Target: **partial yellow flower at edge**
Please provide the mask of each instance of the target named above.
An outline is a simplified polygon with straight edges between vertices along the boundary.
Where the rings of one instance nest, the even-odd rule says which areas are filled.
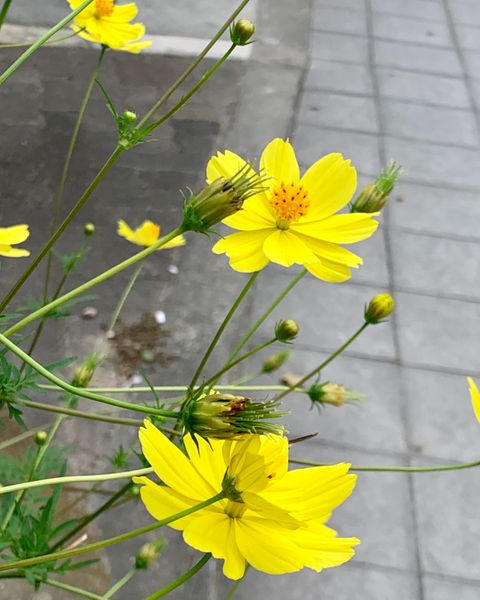
[[[351,200],[356,187],[356,170],[338,153],[326,155],[314,164],[301,176],[294,150],[288,141],[277,138],[268,144],[261,157],[260,172],[264,176],[267,189],[247,199],[240,211],[222,222],[239,231],[223,238],[212,249],[215,254],[225,253],[229,257],[230,267],[241,272],[253,272],[263,269],[270,261],[288,267],[294,264],[302,265],[315,276],[325,281],[341,282],[351,278],[351,268],[356,268],[363,263],[362,258],[339,245],[355,243],[369,237],[377,230],[378,222],[371,218],[379,213],[335,214]],[[246,160],[228,150],[211,158],[207,166],[207,182],[221,176],[230,177],[246,166]]]
[[[480,393],[474,381],[471,377],[467,377],[468,382],[470,387],[469,389],[471,397],[472,405],[477,419],[480,423]]]
[[[133,230],[128,225],[124,220],[119,220],[117,232],[120,236],[137,245],[147,247],[152,245],[157,242],[160,236],[160,226],[148,220],[144,221],[140,226]],[[164,245],[159,250],[185,245],[185,239],[183,235],[182,235],[176,237]]]
[[[22,224],[4,228],[0,226],[0,256],[4,256],[12,258],[16,258],[29,256],[30,254],[29,250],[14,248],[11,246],[24,242],[29,236],[29,225]]]
[[[144,455],[164,485],[158,485],[146,477],[135,477],[134,482],[142,484],[141,497],[147,509],[154,518],[160,520],[207,500],[223,490],[228,497],[172,523],[171,527],[182,531],[185,542],[199,551],[212,553],[215,558],[224,560],[223,572],[227,578],[238,579],[244,575],[247,562],[258,570],[271,574],[289,573],[307,567],[317,571],[342,564],[354,555],[353,547],[360,542],[355,538],[338,538],[333,530],[324,525],[332,511],[350,495],[355,485],[356,476],[348,474],[349,464],[342,464],[288,471],[288,442],[285,437],[248,434],[236,440],[203,439],[198,437],[195,443],[189,434],[183,438],[187,456],[149,421],[145,421],[145,427],[140,429],[140,440]]]
[[[145,26],[141,23],[130,23],[137,15],[138,9],[135,3],[120,5],[115,4],[114,0],[95,0],[75,17],[72,27],[80,37],[92,42],[102,44],[114,50],[136,53],[151,45],[151,41],[139,41],[145,34]],[[83,0],[67,0],[73,10],[78,7]]]

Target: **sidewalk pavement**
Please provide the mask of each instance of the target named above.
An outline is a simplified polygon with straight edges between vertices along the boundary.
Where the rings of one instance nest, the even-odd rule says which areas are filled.
[[[480,6],[472,0],[302,0],[295,3],[259,2],[256,20],[258,36],[248,68],[238,63],[226,67],[200,100],[154,144],[129,157],[118,178],[105,183],[102,203],[84,215],[103,224],[102,252],[78,274],[80,280],[106,266],[111,252],[129,252],[107,232],[118,216],[140,221],[148,209],[170,227],[179,211],[169,202],[175,186],[200,183],[202,163],[213,149],[227,147],[255,158],[272,136],[291,136],[304,169],[326,152],[341,151],[358,167],[361,185],[371,180],[390,158],[402,163],[406,172],[382,218],[382,227],[373,239],[355,248],[366,262],[347,284],[331,285],[305,277],[270,320],[262,334],[266,339],[278,317],[295,317],[302,329],[288,370],[304,373],[337,348],[360,324],[364,304],[377,292],[391,291],[399,306],[388,324],[372,327],[322,375],[368,395],[359,405],[310,413],[303,398],[292,398],[291,435],[320,432],[316,439],[295,447],[295,456],[323,462],[343,460],[359,465],[428,465],[471,461],[480,455],[480,429],[470,408],[465,375],[480,377],[480,273],[479,198]],[[314,600],[476,600],[480,594],[478,481],[473,471],[424,475],[360,473],[355,494],[331,520],[341,535],[361,537],[356,558],[340,569],[276,577],[250,572],[237,593],[239,600],[266,598]],[[210,258],[208,240],[194,238],[192,251],[150,261],[126,313],[126,320],[137,320],[142,311],[165,308],[168,318],[166,352],[178,356],[172,365],[155,366],[155,381],[176,383],[189,371],[210,332],[244,280],[230,272],[222,257]],[[47,199],[56,177],[49,175],[59,148],[65,146],[75,107],[63,112],[73,93],[64,75],[54,97],[43,90],[57,67],[56,50],[48,50],[16,78],[16,94],[43,93],[38,113],[17,107],[28,127],[22,151],[7,153],[9,164],[18,160],[21,176],[2,190],[2,197],[29,198],[29,208],[43,206],[41,197],[33,204],[31,184],[38,184],[37,194]],[[157,92],[156,81],[145,75],[156,69],[168,81],[181,66],[177,59],[140,58],[134,71],[125,57],[114,57],[113,83],[124,102],[145,101]],[[74,456],[74,467],[96,468],[126,432],[113,429],[106,440],[100,428],[70,428],[65,435],[83,440],[82,449],[96,448],[87,464]],[[259,314],[292,277],[292,271],[272,266],[261,275],[261,282],[249,304],[250,318]],[[228,588],[213,565],[172,598],[220,600]],[[175,553],[123,592],[122,600],[142,597],[170,579],[178,561]],[[75,190],[107,151],[92,136],[98,121],[90,117],[79,153]],[[69,352],[81,355],[99,335],[98,322],[84,323],[76,317],[60,331]],[[100,522],[104,534],[113,535],[146,519],[121,508],[118,517]],[[126,545],[108,555],[113,580],[121,576],[136,545]],[[87,53],[65,55],[65,70],[77,63],[76,86],[88,75]],[[98,302],[104,321],[124,280],[102,291]],[[53,129],[55,136],[51,151],[38,162],[38,148],[44,148]],[[127,180],[139,190],[138,204],[125,192]],[[178,265],[182,276],[176,279],[166,273],[170,261]],[[18,118],[7,126],[14,146]],[[172,535],[172,546],[185,556],[182,544]],[[47,349],[58,359],[51,339]],[[101,375],[115,378],[106,368]]]

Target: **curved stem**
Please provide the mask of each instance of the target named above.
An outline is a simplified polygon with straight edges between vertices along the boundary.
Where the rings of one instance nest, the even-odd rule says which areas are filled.
[[[146,393],[151,393],[152,389],[158,392],[183,392],[189,390],[189,386],[154,386],[151,388],[146,386],[122,387],[89,387],[85,389],[91,392],[100,393],[127,394]],[[263,391],[283,391],[289,389],[289,386],[283,385],[243,385],[240,383],[222,385],[222,389],[226,390]],[[57,386],[45,384],[40,384],[37,386],[41,389],[51,391],[60,391]],[[308,391],[304,388],[300,388],[296,387],[296,391]]]
[[[102,596],[102,600],[107,600],[110,598],[119,590],[130,581],[135,574],[137,569],[133,568],[129,571],[118,581]]]
[[[238,354],[248,341],[273,311],[283,300],[301,279],[307,274],[307,270],[303,269],[286,287],[281,293],[259,318],[249,329],[230,355],[226,364],[229,364]]]
[[[299,388],[303,386],[304,383],[312,377],[319,373],[338,356],[367,328],[370,323],[364,322],[360,328],[339,348],[323,362],[293,385],[289,387],[273,398],[273,400],[277,401]]]
[[[14,569],[22,569],[26,567],[67,558],[88,553],[127,541],[138,536],[148,533],[183,518],[217,502],[225,497],[223,491],[214,496],[192,507],[149,525],[106,539],[81,547],[64,550],[22,560],[0,564],[0,572],[8,571]]]
[[[84,10],[87,6],[93,2],[93,0],[84,0],[79,6],[39,38],[11,65],[4,72],[0,77],[0,85],[2,85],[31,55],[55,34],[74,19],[77,14]]]
[[[249,563],[248,565],[247,563],[245,570],[245,571],[242,577],[236,581],[234,583],[228,592],[224,600],[232,600],[241,584],[243,582],[250,567]]]
[[[378,467],[356,466],[351,466],[349,470],[355,472],[388,472],[411,473],[429,473],[449,471],[464,470],[477,467],[480,467],[480,461],[469,462],[457,465],[444,465],[433,467]],[[323,466],[325,464],[309,461],[293,459],[289,459],[290,463],[308,466]]]
[[[6,440],[0,443],[0,451],[2,451],[9,447],[27,439],[34,436],[38,432],[43,430],[50,425],[46,424],[41,426],[31,429],[16,436]]]
[[[11,4],[12,0],[4,0],[2,7],[0,11],[0,29],[1,29],[3,25],[8,12]]]
[[[55,39],[52,39],[44,43],[43,45],[50,45],[58,43],[79,35],[80,32],[85,30],[85,26],[76,31],[73,32]],[[5,44],[0,44],[0,50],[10,48],[15,48],[30,47],[33,42],[25,42],[27,43]]]
[[[206,364],[221,336],[244,298],[250,289],[252,287],[260,272],[259,271],[252,274],[249,278],[232,306],[225,317],[212,340],[199,365],[194,375],[189,387],[190,389],[194,388]]]
[[[77,595],[93,600],[102,600],[102,596],[96,594],[75,586],[70,585],[50,578],[46,578],[43,583],[62,590],[70,592]]]
[[[172,591],[182,585],[191,578],[209,561],[212,556],[212,553],[206,553],[191,569],[182,575],[174,581],[163,588],[157,592],[148,596],[143,600],[157,600],[157,599],[165,596]]]

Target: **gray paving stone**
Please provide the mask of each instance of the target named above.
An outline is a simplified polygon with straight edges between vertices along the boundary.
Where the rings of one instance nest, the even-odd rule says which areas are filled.
[[[388,287],[389,279],[387,267],[387,258],[385,240],[384,224],[380,217],[380,226],[375,235],[369,239],[351,246],[352,251],[362,257],[364,262],[359,269],[355,270],[353,277],[353,281],[384,287]]]
[[[362,64],[367,64],[368,60],[368,51],[367,40],[362,37],[347,36],[333,33],[321,32],[316,31],[312,33],[311,52],[312,59],[334,60]]]
[[[479,373],[480,309],[480,304],[397,292],[395,295],[397,303],[396,313],[397,317],[401,359],[408,364],[422,365],[458,369],[466,373]]]
[[[403,16],[407,16],[430,21],[445,21],[445,13],[441,2],[425,0],[372,0],[371,4],[374,11],[380,13],[388,13]]]
[[[373,90],[370,71],[367,66],[330,61],[318,60],[314,60],[311,64],[306,77],[305,84],[305,89],[316,89],[372,95]]]
[[[402,42],[420,44],[425,44],[433,46],[451,47],[453,43],[450,34],[447,24],[442,22],[429,21],[424,21],[418,20],[418,17],[405,17],[378,13],[374,14],[373,23],[373,32],[375,37]]]
[[[367,35],[366,16],[364,12],[353,11],[349,8],[338,8],[328,7],[316,4],[313,10],[313,29],[317,30],[334,32],[357,35]]]
[[[387,137],[385,139],[387,156],[402,164],[405,170],[406,178],[436,185],[444,184],[456,186],[460,188],[480,188],[480,172],[473,169],[471,165],[476,165],[478,160],[478,152],[470,149],[435,145],[424,142],[410,141]]]
[[[475,243],[457,240],[447,240],[440,238],[404,232],[392,231],[391,238],[395,277],[395,285],[401,289],[413,291],[421,291],[437,295],[461,296],[480,300],[480,290],[478,284],[480,277],[480,243]]]
[[[474,417],[468,390],[468,384],[465,377],[430,371],[402,368],[405,396],[402,401],[407,405],[411,447],[416,454],[437,458],[443,461],[466,462],[477,460],[480,455],[480,425]]]
[[[422,73],[423,72],[435,74],[451,75],[459,77],[462,75],[462,68],[458,58],[455,52],[449,49],[431,47],[380,40],[375,40],[375,64],[382,66],[396,67],[411,71]]]
[[[278,576],[269,576],[254,572],[249,573],[236,595],[239,599],[246,600],[263,597],[268,598],[278,597],[279,589],[284,590],[290,600],[351,600],[355,598],[367,598],[371,600],[413,600],[419,599],[416,578],[410,574],[397,571],[380,569],[369,566],[358,567],[354,563],[349,563],[338,568],[325,570],[319,574],[311,571],[304,571],[298,574]]]
[[[480,192],[470,192],[445,189],[413,184],[401,181],[397,185],[390,201],[389,208],[391,223],[397,227],[406,228],[420,232],[430,232],[438,235],[476,238],[480,242],[480,235],[478,229],[478,222],[480,222]]]
[[[472,78],[476,79],[480,79],[480,52],[477,52],[469,50],[465,50],[463,54],[465,58],[468,73]]]
[[[480,51],[480,42],[479,27],[477,26],[463,25],[457,24],[455,28],[456,30],[460,47],[465,50],[471,50]]]
[[[418,105],[394,100],[385,100],[382,102],[383,122],[387,134],[400,137],[407,137],[425,141],[477,147],[479,140],[474,113],[459,109]]]
[[[295,129],[294,139],[298,149],[298,157],[301,164],[307,167],[323,155],[332,152],[340,152],[347,158],[351,158],[353,165],[362,173],[376,176],[381,169],[378,153],[378,138],[373,135],[363,133],[347,132],[339,130],[325,129],[304,125],[300,125]]]
[[[467,578],[471,580],[480,580],[480,566],[478,560],[478,541],[480,533],[480,521],[478,517],[478,499],[480,492],[480,480],[473,471],[466,470],[462,472],[420,474],[413,478],[420,548],[421,563],[424,570],[446,576],[455,576]]]
[[[354,96],[347,96],[340,93],[312,91],[306,90],[302,96],[297,119],[300,124],[319,126],[325,126],[338,129],[346,129],[374,133],[378,131],[374,100],[370,97]]]
[[[480,14],[476,3],[464,2],[460,0],[449,0],[449,6],[454,22],[469,25],[480,25]]]
[[[460,600],[477,600],[480,595],[480,584],[462,582],[453,580],[443,577],[431,575],[425,575],[423,578],[424,600],[450,600],[453,598]]]
[[[376,71],[381,95],[383,96],[428,103],[460,108],[470,108],[471,104],[466,85],[463,80],[455,78],[430,75],[379,67]]]
[[[320,381],[337,383],[365,397],[339,407],[326,406],[320,410],[312,405],[308,397],[303,394],[292,394],[284,399],[283,406],[292,412],[284,421],[291,438],[318,432],[318,441],[319,445],[330,444],[380,453],[406,453],[407,449],[402,418],[402,397],[398,366],[390,364],[379,363],[372,360],[340,356],[323,370]],[[312,370],[328,357],[326,353],[309,352],[292,347],[290,359],[278,373],[292,372],[303,375]],[[265,376],[264,384],[272,383],[272,377]],[[480,425],[478,425],[478,437],[480,440]]]
[[[345,8],[352,9],[356,11],[365,11],[365,0],[314,0],[314,6],[325,6],[339,8]]]
[[[269,337],[276,319],[293,318],[299,322],[301,332],[297,338],[299,347],[304,345],[316,350],[332,351],[345,342],[362,323],[364,304],[382,290],[378,287],[357,286],[353,284],[327,284],[308,275],[272,314],[264,330]],[[350,347],[351,352],[378,357],[393,358],[394,354],[391,323],[386,323],[381,326],[368,329]],[[269,281],[258,289],[254,312],[257,317],[286,286],[293,276],[286,276],[286,270],[273,269],[265,274],[264,280]]]

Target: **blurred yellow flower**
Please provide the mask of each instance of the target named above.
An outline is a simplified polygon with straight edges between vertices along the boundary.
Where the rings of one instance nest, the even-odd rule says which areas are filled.
[[[114,0],[95,0],[76,16],[72,28],[77,31],[79,36],[89,41],[105,45],[112,49],[136,53],[151,45],[151,41],[139,41],[145,34],[145,26],[141,23],[129,23],[137,16],[138,8],[134,2],[122,5],[117,5]],[[77,9],[83,0],[67,0],[72,9]]]
[[[18,225],[4,228],[0,226],[0,256],[4,256],[14,258],[30,256],[29,250],[13,248],[12,246],[24,242],[29,236],[29,226],[24,224]]]
[[[147,509],[154,518],[159,520],[191,507],[214,496],[223,490],[225,498],[171,524],[171,527],[182,531],[185,542],[198,550],[211,553],[216,558],[224,560],[223,573],[229,578],[238,579],[243,576],[247,562],[258,570],[272,574],[293,572],[308,567],[317,571],[342,564],[354,555],[353,546],[360,542],[355,538],[336,538],[336,532],[324,525],[332,511],[350,495],[355,485],[355,475],[348,474],[349,464],[343,464],[288,471],[288,440],[281,436],[247,434],[236,440],[225,440],[197,438],[198,447],[189,434],[183,438],[188,457],[149,421],[145,421],[145,428],[140,428],[140,439],[144,455],[164,485],[158,485],[146,477],[133,478],[135,482],[142,484],[141,497]]]
[[[232,268],[241,272],[252,272],[260,270],[271,261],[286,267],[296,264],[301,264],[316,277],[331,282],[340,282],[351,278],[350,268],[356,268],[363,262],[360,257],[339,245],[357,242],[370,237],[379,226],[370,213],[334,214],[345,206],[351,199],[356,187],[356,171],[341,154],[333,153],[325,156],[311,166],[301,178],[293,146],[287,141],[277,138],[268,144],[263,153],[260,162],[261,175],[265,177],[265,190],[247,199],[243,205],[243,209],[223,221],[227,225],[240,231],[225,237],[215,244],[213,252],[227,254]],[[241,157],[228,150],[224,154],[220,153],[210,159],[207,168],[207,180],[212,181],[219,177],[231,177],[247,164]]]
[[[117,232],[120,236],[137,245],[148,247],[157,242],[160,236],[160,226],[148,220],[144,221],[138,228],[132,230],[124,220],[119,220]],[[185,245],[185,239],[183,235],[179,235],[172,240],[163,245],[159,250]]]
[[[469,389],[471,397],[472,405],[477,419],[480,423],[480,393],[475,383],[471,377],[466,377],[469,383],[470,389]]]

